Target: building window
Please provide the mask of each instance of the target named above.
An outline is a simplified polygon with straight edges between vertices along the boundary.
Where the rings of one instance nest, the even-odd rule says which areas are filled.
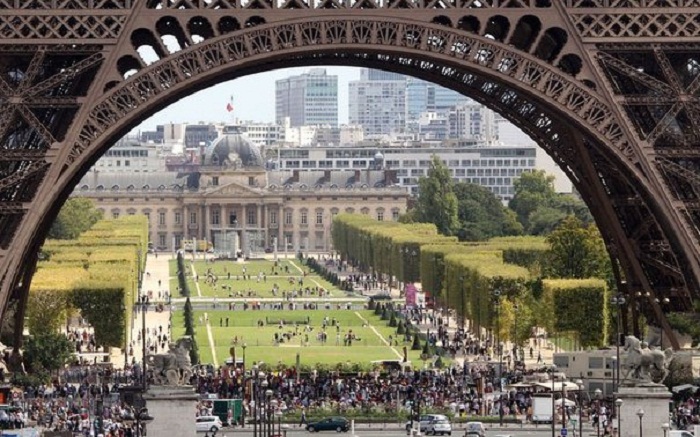
[[[383,221],[384,219],[384,211],[377,211],[377,220],[379,221]]]
[[[216,209],[215,209],[211,211],[211,223],[214,225],[219,225],[220,223],[220,210]]]
[[[214,186],[218,186],[219,184],[219,178],[218,176],[214,176],[213,178],[212,176],[212,185]]]
[[[277,224],[277,211],[270,211],[270,217],[269,215],[270,224]]]
[[[308,213],[305,211],[301,211],[301,224],[303,225],[307,225],[308,223]]]
[[[229,225],[234,226],[238,225],[237,224],[237,217],[236,213],[230,213],[229,218]]]
[[[165,247],[166,245],[166,235],[164,234],[159,234],[159,240],[158,244],[159,248]]]
[[[145,212],[144,214],[147,219],[147,221],[149,224],[150,226],[150,214],[149,212]]]
[[[247,212],[247,223],[251,225],[255,225],[257,221],[256,218],[256,210],[252,209],[249,209]]]
[[[120,214],[118,211],[114,211],[112,214],[112,218],[114,219],[118,219]]]
[[[316,211],[316,224],[323,224],[323,213],[322,211],[318,211],[317,213]]]
[[[181,224],[181,213],[179,212],[175,212],[174,220],[177,225]],[[148,217],[148,214],[147,215]]]
[[[394,221],[398,221],[400,213],[399,210],[392,210],[392,220]]]
[[[192,224],[196,224],[197,222],[197,213],[195,212],[191,212],[190,214],[190,218],[189,223]]]
[[[256,185],[255,181],[255,177],[250,176],[248,179],[248,182],[249,186],[254,186]]]
[[[285,214],[285,225],[291,225],[293,221],[293,212],[291,211],[286,211]]]
[[[158,219],[159,226],[160,225],[165,225],[166,220],[165,213],[163,212],[159,212]]]

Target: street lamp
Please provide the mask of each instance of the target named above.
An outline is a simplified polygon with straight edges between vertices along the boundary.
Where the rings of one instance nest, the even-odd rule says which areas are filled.
[[[513,346],[513,370],[515,371],[516,366],[517,352],[517,346],[518,348],[516,337],[517,339],[517,330],[518,310],[519,308],[517,304],[514,304],[513,309],[514,309],[513,330],[513,336],[512,340]]]
[[[502,372],[502,349],[500,343],[500,298],[501,292],[498,288],[493,291],[493,297],[495,298],[494,307],[496,310],[496,344],[499,360],[498,373],[499,383],[498,387],[500,392],[500,380]]]
[[[620,373],[620,343],[621,321],[621,308],[626,302],[625,296],[620,293],[618,293],[611,298],[611,303],[616,306],[616,315],[617,319],[616,330],[616,368],[614,372],[616,375],[613,379],[613,392],[617,392],[617,387],[619,383]]]
[[[242,388],[242,398],[244,402],[246,398],[246,385],[247,387],[246,380],[246,353],[247,343],[242,344],[243,355],[242,372],[242,376],[241,380],[243,385]],[[245,408],[242,408],[241,413],[241,426],[244,427],[245,425]]]
[[[645,412],[641,407],[636,413],[639,418],[639,436],[642,437],[643,437],[643,431],[642,422]]]
[[[141,427],[151,423],[155,419],[148,414],[148,409],[145,407],[141,408],[137,414],[133,413],[135,412],[132,406],[131,409],[126,415],[122,417],[122,421],[129,427],[131,427],[136,423],[136,437],[139,437],[143,435]]]
[[[579,389],[578,395],[579,399],[579,437],[583,436],[582,430],[583,412],[583,396],[582,396],[584,385],[582,380],[580,379],[579,379],[575,381]]]
[[[664,307],[669,304],[670,300],[668,298],[664,298],[660,300],[657,298],[654,300],[661,305],[663,307]],[[663,340],[663,325],[662,327],[660,323],[660,348],[662,351],[664,347]]]
[[[551,406],[552,406],[551,417],[551,422],[552,426],[551,429],[551,433],[552,437],[556,437],[555,424],[556,420],[555,397],[555,373],[557,369],[556,365],[552,364],[551,369],[551,397],[552,401]]]
[[[621,436],[621,418],[620,414],[621,406],[623,403],[622,399],[618,398],[615,401],[617,420],[618,425],[617,428],[617,437]]]
[[[602,393],[601,389],[596,389],[594,392],[596,400],[596,415],[597,421],[596,419],[597,431],[597,437],[600,437],[600,401],[602,394]]]
[[[265,393],[265,402],[266,404],[264,412],[266,419],[266,432],[265,436],[270,437],[271,433],[271,408],[272,402],[271,398],[274,392],[270,389],[266,389],[264,395]],[[267,387],[267,381],[264,381],[263,387]]]
[[[663,433],[663,437],[667,437],[668,431],[670,427],[669,423],[663,423],[662,426]]]

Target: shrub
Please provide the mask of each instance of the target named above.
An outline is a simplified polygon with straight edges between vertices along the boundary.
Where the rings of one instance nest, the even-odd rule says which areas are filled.
[[[397,327],[397,322],[396,317],[394,312],[392,311],[389,323],[390,328],[391,327]]]
[[[413,336],[413,343],[411,349],[412,350],[421,350],[420,340],[418,335],[417,334]]]
[[[399,320],[396,332],[399,335],[404,335],[406,331],[404,326],[403,321]]]

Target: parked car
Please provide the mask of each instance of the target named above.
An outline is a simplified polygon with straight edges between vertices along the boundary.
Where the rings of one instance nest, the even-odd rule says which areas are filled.
[[[350,423],[347,419],[343,417],[338,417],[337,416],[333,417],[325,418],[316,422],[310,423],[306,425],[306,430],[310,432],[327,431],[345,432],[349,431]]]
[[[445,419],[441,419],[439,420],[434,420],[428,424],[427,431],[426,429],[426,434],[433,435],[451,435],[452,430],[450,421]]]
[[[196,431],[211,432],[218,432],[223,426],[223,424],[218,416],[200,416],[196,418]]]

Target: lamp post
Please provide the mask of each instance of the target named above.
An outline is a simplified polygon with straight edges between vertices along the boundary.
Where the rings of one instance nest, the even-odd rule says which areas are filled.
[[[620,437],[621,435],[621,416],[620,414],[621,406],[623,403],[622,399],[618,398],[615,401],[616,412],[617,418],[617,425],[618,423],[617,430],[617,436]]]
[[[620,374],[620,343],[621,321],[621,308],[626,302],[625,296],[620,293],[618,293],[611,298],[611,303],[616,306],[616,316],[617,320],[616,327],[616,368],[614,373],[616,374],[613,380],[613,392],[616,392],[618,387]]]
[[[134,413],[133,407],[131,407],[131,411],[129,411],[128,415],[122,418],[122,420],[127,426],[131,427],[136,423],[136,428],[135,433],[136,437],[140,437],[143,435],[142,430],[142,425],[144,426],[151,423],[155,419],[149,415],[148,410],[146,407],[141,408],[138,413]]]
[[[245,355],[247,344],[243,342],[242,348],[243,352],[242,375],[242,398],[245,403],[246,396],[246,366],[246,359],[245,361],[246,353]],[[245,408],[241,408],[241,426],[244,427],[245,425]]]
[[[144,393],[147,389],[147,358],[146,335],[146,312],[148,308],[146,301],[146,296],[142,296],[141,310],[142,316],[142,369],[143,373],[142,378],[142,386]]]
[[[642,423],[645,412],[641,407],[636,413],[639,418],[639,436],[642,437],[643,437],[643,425]]]
[[[552,426],[551,429],[551,433],[552,437],[556,437],[556,427],[555,423],[556,421],[555,398],[555,373],[557,369],[556,365],[552,364],[551,369],[551,395],[552,401],[551,405],[552,407],[551,418],[551,422]]]
[[[518,309],[519,309],[517,304],[514,304],[513,309],[514,309],[513,332],[512,340],[513,346],[513,370],[515,371],[516,366],[517,352],[517,327],[518,313],[517,315]]]
[[[493,297],[495,298],[494,307],[496,310],[496,342],[495,342],[499,359],[498,373],[497,373],[499,380],[499,392],[500,390],[500,381],[502,370],[502,349],[500,343],[500,298],[501,292],[498,288],[493,291]]]
[[[579,403],[579,437],[583,436],[582,430],[583,412],[583,396],[582,396],[584,385],[582,379],[577,379],[576,383],[579,389],[578,393]]]
[[[596,400],[596,415],[597,421],[596,419],[597,431],[597,437],[600,437],[600,405],[599,405],[602,394],[602,392],[600,389],[596,389],[594,392]]]
[[[265,408],[264,412],[266,419],[266,430],[265,437],[271,437],[271,408],[272,402],[271,398],[273,393],[272,389],[267,388],[264,393],[265,397]],[[263,386],[264,388],[268,386],[267,381],[264,381]]]
[[[669,423],[663,423],[662,426],[663,433],[663,437],[667,437],[668,431],[670,427]]]
[[[656,302],[660,304],[663,308],[664,307],[669,304],[670,300],[668,298],[664,298],[660,300],[656,297]],[[663,338],[663,327],[661,326],[659,327],[660,331],[660,349],[662,350],[664,349]]]

